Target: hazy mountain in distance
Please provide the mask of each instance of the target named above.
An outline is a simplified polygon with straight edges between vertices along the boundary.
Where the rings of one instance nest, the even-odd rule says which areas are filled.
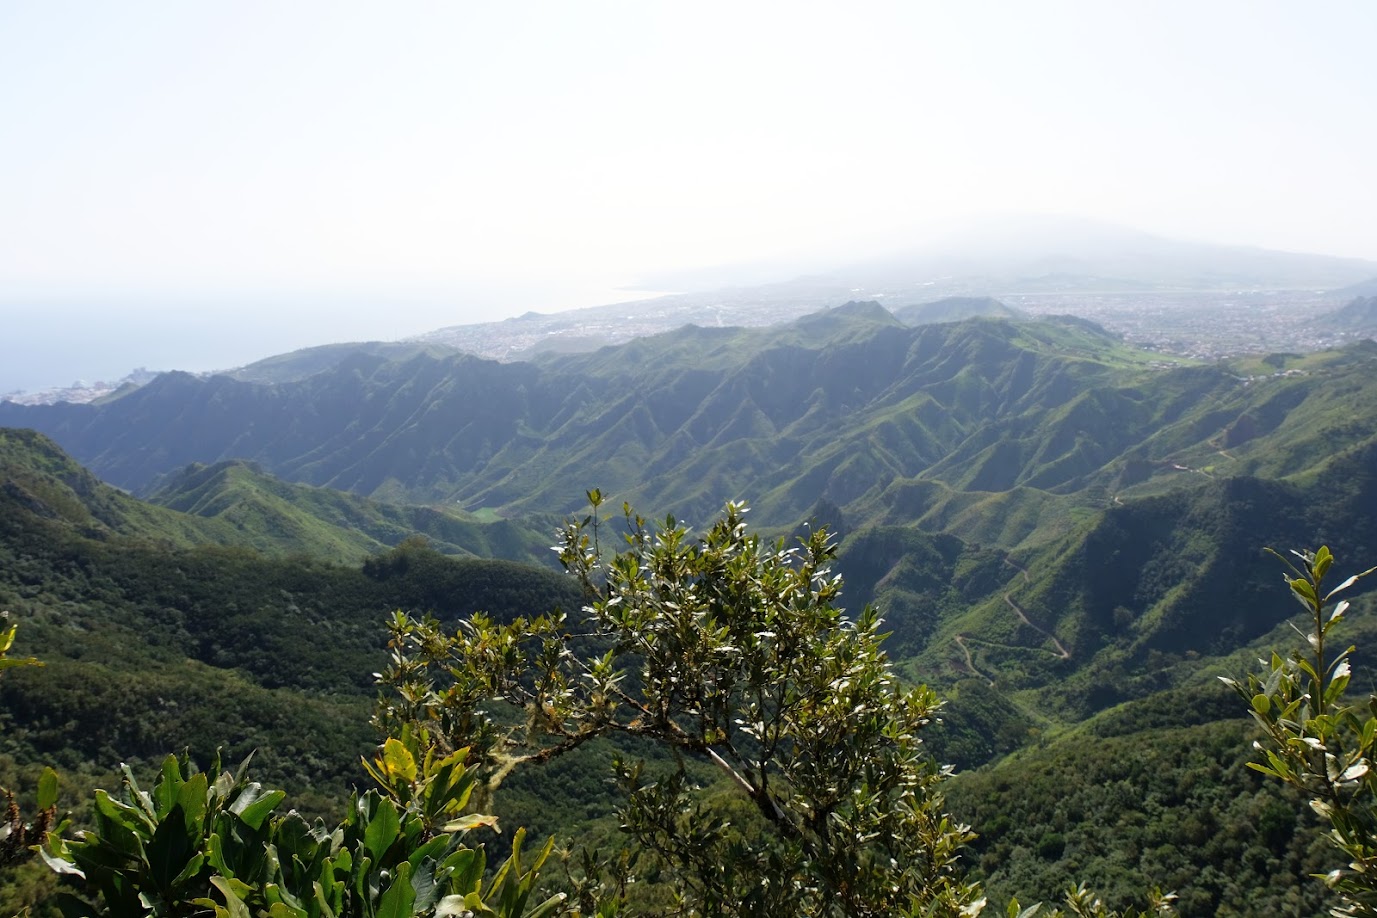
[[[411,342],[393,342],[372,341],[320,345],[270,357],[225,373],[241,382],[274,383],[297,381],[334,368],[349,358],[359,354],[383,358],[391,361],[408,359],[422,354],[439,359],[456,351],[443,345]]]
[[[420,343],[445,345],[477,356],[504,361],[525,360],[546,352],[584,352],[666,332],[685,326],[751,328],[788,322],[826,306],[834,306],[856,298],[836,283],[808,278],[753,287],[737,287],[664,295],[659,297],[553,313],[530,312],[504,321],[450,326],[409,339]]]
[[[907,325],[918,325],[960,321],[973,317],[1026,318],[1023,313],[992,297],[947,297],[935,301],[916,304],[895,309],[892,314]]]
[[[1366,297],[1377,296],[1377,277],[1373,277],[1363,281],[1337,290],[1331,291],[1336,295],[1354,297]]]
[[[1131,229],[1070,218],[1021,218],[962,225],[896,252],[842,264],[817,259],[813,265],[781,260],[679,271],[645,278],[638,286],[686,291],[655,298],[551,314],[531,313],[505,321],[442,328],[415,338],[498,360],[527,359],[543,351],[577,352],[669,331],[684,325],[756,327],[791,321],[818,309],[861,299],[875,299],[897,314],[912,306],[950,297],[1108,293],[1234,292],[1241,290],[1330,290],[1377,278],[1377,262],[1167,239]]]
[[[1058,290],[1130,290],[1326,289],[1372,278],[1377,262],[1365,260],[1169,239],[1128,228],[1072,218],[1030,217],[977,223],[961,227],[914,248],[855,262],[834,272],[844,282],[901,288],[972,282],[989,294]]]
[[[812,286],[861,285],[872,292],[883,287],[926,285],[937,288],[927,299],[979,289],[984,293],[1021,292],[1050,284],[1063,288],[1166,289],[1201,290],[1258,287],[1269,289],[1327,289],[1374,279],[1377,261],[1172,239],[1125,227],[1076,217],[1023,215],[960,222],[875,255],[858,258],[816,258],[809,264],[781,259],[676,272],[647,278],[642,286],[693,291],[752,283],[767,285],[784,281]],[[764,280],[773,271],[775,280]]]
[[[1377,331],[1377,295],[1364,297],[1357,297],[1339,309],[1319,317],[1316,322],[1330,328],[1358,335],[1366,335]]]
[[[284,382],[327,369],[358,352],[390,357],[409,348],[447,348],[502,361],[541,359],[551,354],[586,352],[683,327],[760,327],[791,321],[816,310],[855,300],[875,300],[894,313],[947,297],[1022,297],[1017,304],[1030,313],[1071,313],[1090,318],[1117,332],[1131,331],[1114,323],[1116,315],[1137,323],[1146,310],[1132,297],[1189,293],[1199,296],[1262,290],[1342,291],[1301,318],[1285,303],[1283,317],[1309,327],[1314,312],[1329,309],[1354,296],[1377,293],[1377,262],[1171,240],[1128,229],[1072,219],[1029,218],[955,227],[888,255],[848,262],[800,258],[774,259],[649,278],[637,286],[684,292],[550,314],[532,312],[502,321],[449,326],[394,343],[325,344],[262,360],[231,372],[237,379]],[[115,392],[119,385],[50,391],[9,398],[39,403],[91,400]],[[1173,354],[1237,353],[1232,344],[1212,349],[1192,341],[1172,350],[1173,336],[1140,327],[1134,341],[1162,343]],[[1312,342],[1288,333],[1266,344],[1270,349],[1306,350],[1336,342]],[[1122,299],[1096,304],[1097,312],[1078,312],[1087,294],[1109,294]],[[196,366],[197,358],[188,352],[186,361],[165,360],[161,367]],[[1209,299],[1189,305],[1193,313],[1213,307]],[[329,340],[329,325],[320,325],[320,339]],[[1082,302],[1052,302],[1060,297],[1082,297]],[[1178,323],[1168,317],[1165,328],[1176,332]]]
[[[293,382],[332,369],[356,354],[389,360],[404,360],[422,354],[437,358],[455,353],[455,349],[443,345],[414,342],[395,342],[371,341],[329,344],[295,350],[263,359],[238,368],[226,370],[222,374],[244,382],[265,383]],[[64,402],[76,404],[90,403],[113,397],[151,382],[160,373],[139,368],[116,382],[75,383],[71,386],[0,396],[0,400],[5,400],[24,405],[48,405]]]

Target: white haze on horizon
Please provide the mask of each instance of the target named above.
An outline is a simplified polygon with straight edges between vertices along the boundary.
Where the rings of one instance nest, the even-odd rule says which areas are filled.
[[[1377,5],[1356,0],[1304,6],[1282,0],[1113,4],[1087,1],[821,4],[446,3],[426,0],[386,6],[345,0],[247,1],[226,6],[150,0],[94,5],[71,0],[14,0],[0,9],[0,393],[123,373],[137,365],[210,370],[329,340],[394,338],[446,326],[618,301],[617,287],[716,277],[761,282],[894,251],[977,213],[1069,214],[1174,238],[1377,259],[1377,183],[1370,180],[1377,78],[1369,65]]]

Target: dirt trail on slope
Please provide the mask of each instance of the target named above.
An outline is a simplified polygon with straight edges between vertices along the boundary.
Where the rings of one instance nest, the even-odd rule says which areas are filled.
[[[1052,642],[1056,649],[1058,656],[1064,660],[1070,659],[1071,654],[1054,634],[1043,629],[1030,621],[1022,609],[1013,599],[1009,593],[1005,592],[1002,599],[1015,613],[1022,623],[1026,625]],[[1005,563],[1019,571],[1026,585],[1032,582],[1027,569],[1015,562],[1006,555],[1004,559]]]
[[[1024,645],[1007,644],[1000,642],[965,636],[963,635],[964,640],[969,644],[973,644],[1006,650],[1026,653],[1032,651],[1058,656],[1057,652],[1047,647],[1039,646],[1034,648]]]
[[[1014,568],[1019,571],[1023,578],[1025,584],[1030,584],[1031,580],[1027,569],[1020,565],[1007,555],[1003,558],[1005,564]]]
[[[1056,649],[1058,656],[1065,661],[1072,656],[1056,636],[1031,622],[1021,608],[1011,597],[1008,593],[1004,593],[1003,598],[1007,605],[1014,611],[1021,622],[1052,642]]]
[[[958,633],[954,638],[955,643],[959,646],[964,655],[967,670],[973,675],[986,681],[990,687],[995,687],[995,682],[990,677],[976,668],[973,661],[973,657],[965,641],[964,635]]]

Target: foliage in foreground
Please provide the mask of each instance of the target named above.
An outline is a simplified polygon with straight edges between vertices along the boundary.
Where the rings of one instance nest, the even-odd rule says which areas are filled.
[[[398,616],[393,624],[394,661],[383,678],[396,690],[396,701],[381,712],[384,723],[420,723],[455,746],[471,746],[496,785],[513,768],[541,763],[609,733],[633,736],[671,750],[680,766],[669,775],[651,775],[638,763],[617,765],[625,796],[621,818],[645,869],[670,882],[681,913],[829,915],[954,914],[978,901],[978,893],[962,881],[957,858],[971,832],[946,817],[939,785],[944,773],[922,749],[919,733],[937,711],[937,697],[925,687],[901,688],[881,650],[878,617],[868,609],[849,621],[834,604],[841,584],[826,568],[834,552],[823,532],[814,533],[802,548],[768,547],[746,531],[743,507],[734,505],[697,541],[671,519],[655,528],[626,509],[626,551],[609,557],[601,552],[600,495],[594,491],[592,514],[563,531],[560,558],[592,597],[579,620],[542,616],[501,625],[479,616],[447,635],[435,621]],[[695,784],[685,760],[711,763],[748,804],[743,812],[713,804],[721,797]],[[501,698],[522,712],[515,724],[484,708]]]
[[[880,645],[879,619],[872,608],[848,618],[836,605],[841,581],[827,569],[835,553],[824,531],[812,532],[798,548],[764,544],[746,531],[743,506],[733,505],[697,540],[672,519],[653,526],[624,507],[626,550],[604,553],[600,493],[592,491],[592,514],[563,530],[559,557],[591,597],[580,618],[541,617],[500,624],[479,615],[447,633],[435,620],[395,616],[391,663],[383,678],[393,691],[378,716],[387,729],[421,726],[454,747],[471,746],[493,789],[512,771],[546,762],[602,736],[633,737],[669,751],[678,765],[667,774],[624,760],[615,767],[624,795],[619,816],[632,845],[619,858],[586,854],[575,896],[584,910],[610,916],[648,908],[634,893],[637,884],[652,878],[672,889],[672,902],[655,904],[655,914],[849,916],[976,915],[986,906],[978,886],[965,880],[960,857],[973,833],[946,814],[940,785],[948,772],[927,755],[920,734],[939,708],[929,688],[900,686]],[[1066,912],[1010,904],[1010,916],[1109,916],[1112,912],[1082,887],[1067,894]],[[718,771],[720,779],[706,788],[695,781],[694,763]],[[1152,896],[1152,914],[1169,913],[1171,896]]]
[[[986,906],[978,886],[965,880],[959,857],[971,833],[946,815],[940,786],[945,772],[925,753],[918,735],[937,710],[930,691],[899,686],[879,645],[878,620],[870,609],[849,620],[833,604],[840,582],[826,570],[832,547],[820,532],[798,549],[765,546],[747,532],[738,506],[695,541],[671,520],[657,529],[627,512],[626,552],[603,554],[594,491],[594,515],[565,529],[562,559],[592,597],[572,630],[562,617],[515,620],[503,626],[477,615],[451,637],[434,621],[395,616],[388,681],[397,694],[378,714],[391,734],[367,769],[381,789],[355,796],[345,822],[333,828],[276,810],[285,795],[249,781],[244,772],[197,772],[185,758],[168,757],[152,792],[144,792],[127,771],[123,797],[97,792],[94,831],[72,840],[50,835],[44,857],[69,886],[68,914],[267,916],[618,915],[643,907],[628,890],[657,874],[676,898],[658,914],[978,915]],[[1364,574],[1326,592],[1322,584],[1333,558],[1323,547],[1293,568],[1287,584],[1312,619],[1307,652],[1272,660],[1267,671],[1235,685],[1266,732],[1266,763],[1252,766],[1305,792],[1350,864],[1326,877],[1345,902],[1336,915],[1377,915],[1377,784],[1370,761],[1377,741],[1377,699],[1358,705],[1346,698],[1352,647],[1336,655],[1326,643],[1348,608],[1334,599]],[[620,734],[664,746],[680,763],[669,775],[621,762],[622,824],[634,843],[623,859],[591,857],[573,898],[535,896],[536,872],[551,854],[551,843],[523,867],[519,832],[509,861],[486,879],[484,850],[464,844],[466,832],[493,824],[491,817],[463,814],[476,789],[491,790],[513,769],[544,762],[599,737]],[[1007,918],[1108,918],[1117,914],[1079,885],[1060,908],[1007,906]],[[714,788],[695,784],[694,759],[724,775]],[[1152,894],[1146,914],[1171,915],[1173,897]]]
[[[1274,653],[1262,673],[1250,674],[1244,682],[1224,678],[1247,702],[1266,739],[1256,744],[1267,762],[1250,764],[1255,770],[1298,789],[1309,798],[1311,808],[1330,824],[1329,840],[1350,860],[1346,869],[1331,870],[1324,881],[1341,895],[1343,905],[1334,914],[1349,916],[1377,916],[1377,773],[1372,766],[1377,745],[1377,694],[1359,702],[1345,695],[1352,676],[1350,661],[1354,646],[1335,653],[1330,638],[1349,608],[1349,601],[1336,598],[1377,568],[1350,576],[1331,590],[1323,585],[1334,559],[1329,549],[1323,546],[1316,551],[1296,553],[1299,566],[1279,555],[1290,571],[1286,579],[1289,590],[1306,611],[1309,630],[1303,633],[1307,647],[1287,657]]]
[[[548,843],[531,864],[523,866],[519,831],[509,860],[486,880],[484,849],[465,845],[462,837],[471,829],[494,824],[490,817],[460,815],[474,787],[475,775],[464,766],[465,750],[439,757],[411,737],[389,738],[369,770],[381,787],[354,798],[344,822],[332,829],[318,820],[312,825],[295,812],[276,813],[286,793],[248,781],[245,764],[234,771],[196,771],[186,758],[168,757],[152,792],[144,792],[127,769],[122,797],[96,791],[94,830],[73,841],[53,836],[42,855],[66,883],[64,913],[121,916],[188,916],[302,918],[435,916],[491,916],[541,918],[558,912],[563,896],[531,902],[537,872],[551,851]]]

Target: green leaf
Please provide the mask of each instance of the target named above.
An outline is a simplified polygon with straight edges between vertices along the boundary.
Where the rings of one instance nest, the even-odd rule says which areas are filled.
[[[188,860],[183,868],[174,879],[171,885],[173,889],[181,889],[199,873],[206,859],[203,854],[197,853]]]
[[[166,818],[178,801],[178,795],[183,783],[180,766],[175,756],[169,755],[164,758],[159,779],[155,784],[151,795],[155,810],[155,817],[160,820]]]
[[[396,807],[391,800],[379,798],[374,812],[364,832],[364,844],[372,855],[375,862],[381,863],[384,855],[396,840],[400,831],[400,821]]]
[[[525,911],[522,918],[546,918],[557,914],[567,898],[566,893],[557,893],[538,905]]]
[[[256,782],[250,784],[243,790],[229,807],[230,811],[236,815],[245,823],[255,830],[259,829],[266,818],[286,796],[285,791],[280,790],[264,791],[261,785]]]
[[[444,866],[452,871],[451,880],[453,887],[467,893],[479,890],[485,869],[486,859],[484,849],[462,848],[446,859]]]
[[[39,847],[39,854],[49,868],[60,875],[70,875],[86,879],[86,874],[71,861],[57,856],[49,852],[47,848]]]
[[[393,883],[381,897],[375,918],[411,918],[413,912],[412,908],[415,902],[416,894],[411,882],[412,869],[410,864],[404,861],[398,865]]]
[[[436,877],[436,865],[434,859],[425,859],[419,862],[415,858],[408,861],[412,868],[411,885],[414,892],[413,911],[422,914],[428,913],[437,903],[445,889]]]
[[[203,859],[199,853],[201,838],[188,827],[188,823],[178,804],[158,826],[147,848],[147,858],[150,878],[157,888],[170,889],[177,884],[177,879],[192,862]]]
[[[416,779],[417,768],[415,760],[411,753],[401,741],[395,738],[389,737],[384,744],[382,760],[385,772],[390,779],[400,778],[407,783],[414,783]]]
[[[1318,598],[1312,585],[1309,581],[1302,578],[1295,578],[1288,581],[1293,592],[1307,605],[1312,607],[1318,604]]]
[[[1333,557],[1327,546],[1321,546],[1316,552],[1312,566],[1315,582],[1321,581],[1329,569],[1333,561]]]
[[[218,889],[224,897],[226,906],[225,910],[229,918],[251,918],[251,914],[247,906],[241,898],[237,895],[227,879],[216,875],[210,879],[210,883]]]
[[[59,781],[57,773],[53,768],[45,766],[39,780],[37,792],[37,805],[40,810],[46,810],[55,806],[57,802]]]
[[[111,798],[105,790],[96,790],[95,795],[95,811],[97,819],[97,826],[103,836],[110,832],[118,831],[127,834],[132,843],[129,847],[120,846],[127,853],[142,852],[138,837],[150,837],[155,826],[147,820],[142,813]]]
[[[213,833],[206,838],[206,850],[207,862],[216,873],[228,877],[233,877],[234,873],[231,867],[226,863],[223,848],[223,841],[218,833]]]
[[[478,814],[469,814],[454,820],[444,825],[441,831],[448,833],[465,833],[479,827],[484,827],[499,831],[498,820],[497,816]]]
[[[204,836],[206,828],[204,824],[208,803],[207,795],[208,779],[204,772],[198,772],[181,786],[178,793],[177,802],[183,811],[186,825],[199,838]]]
[[[346,885],[341,881],[331,883],[328,893],[322,882],[316,881],[313,884],[314,900],[319,911],[319,918],[334,918],[344,906],[343,892]]]

